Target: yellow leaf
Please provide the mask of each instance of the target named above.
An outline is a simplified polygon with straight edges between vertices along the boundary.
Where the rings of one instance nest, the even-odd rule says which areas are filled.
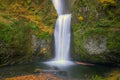
[[[113,4],[116,2],[113,0],[98,0],[102,3],[107,2]]]
[[[77,18],[81,21],[85,19],[81,16],[80,16]]]
[[[45,53],[47,49],[46,48],[42,48],[40,52],[43,53]]]

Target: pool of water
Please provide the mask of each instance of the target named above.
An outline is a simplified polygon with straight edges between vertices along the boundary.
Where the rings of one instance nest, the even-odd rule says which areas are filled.
[[[115,67],[108,66],[98,65],[84,65],[76,64],[68,66],[60,67],[62,66],[54,66],[45,64],[41,62],[37,62],[39,63],[34,63],[21,65],[9,66],[1,68],[0,69],[0,78],[6,78],[18,76],[24,75],[35,74],[39,73],[39,69],[40,71],[41,72],[50,73],[62,78],[71,79],[85,79],[87,77],[91,77],[97,75],[101,76],[105,76],[112,71],[113,71],[117,68]]]

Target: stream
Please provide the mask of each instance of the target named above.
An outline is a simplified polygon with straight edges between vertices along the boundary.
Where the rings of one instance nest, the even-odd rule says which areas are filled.
[[[100,65],[83,65],[77,64],[69,66],[60,67],[52,66],[47,65],[41,62],[36,62],[38,63],[34,63],[21,65],[8,66],[6,67],[0,68],[0,80],[3,78],[7,78],[19,76],[35,74],[38,74],[42,72],[43,73],[49,73],[61,78],[67,80],[71,79],[74,80],[72,79],[78,80],[82,79],[83,80],[86,78],[90,78],[96,75],[105,77],[108,74],[113,71],[117,69],[117,67],[106,66]]]

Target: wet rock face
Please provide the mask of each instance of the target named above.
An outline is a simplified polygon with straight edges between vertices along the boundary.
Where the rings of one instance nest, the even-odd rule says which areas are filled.
[[[112,38],[110,42],[110,38],[106,36],[96,35],[93,36],[95,37],[91,36],[90,36],[82,38],[80,37],[79,39],[79,36],[75,42],[74,40],[74,53],[72,53],[72,58],[79,61],[84,61],[96,63],[102,63],[107,64],[105,63],[118,64],[120,61],[120,55],[119,55],[120,53],[118,49],[120,49],[119,44],[118,37],[117,39],[113,38]]]
[[[53,45],[52,47],[52,41],[51,40],[39,39],[34,35],[32,35],[32,37],[33,45],[32,43],[33,47],[32,53],[36,55],[38,56],[36,57],[40,57],[48,59],[46,58],[51,57],[52,49]]]
[[[107,38],[105,37],[99,37],[95,38],[91,38],[87,39],[85,45],[84,44],[85,49],[90,53],[88,54],[99,54],[104,52],[108,50],[107,47]]]
[[[76,0],[68,0],[70,11],[72,9]]]
[[[75,2],[73,6],[72,7],[72,28],[73,40],[72,38],[73,46],[73,50],[72,55],[73,59],[80,61],[85,61],[103,63],[120,63],[120,58],[119,60],[120,54],[120,29],[118,29],[118,26],[120,26],[115,24],[115,23],[119,23],[119,20],[116,18],[120,17],[117,15],[120,8],[118,5],[120,5],[119,1],[117,0],[116,1],[116,5],[114,6],[111,5],[113,4],[110,4],[111,6],[112,7],[108,6],[107,7],[103,9],[103,5],[107,3],[101,3],[101,2],[97,0],[93,0],[89,1],[89,4],[87,4],[88,2],[88,0],[75,0]],[[115,17],[110,18],[111,14],[115,16]],[[116,19],[114,24],[112,21],[114,19]],[[111,13],[109,13],[110,11]]]

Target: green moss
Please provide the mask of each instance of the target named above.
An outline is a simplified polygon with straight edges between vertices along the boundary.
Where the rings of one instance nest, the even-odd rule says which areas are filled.
[[[102,76],[96,75],[91,78],[91,80],[120,80],[120,74],[117,69],[113,71],[106,75],[107,76]]]
[[[103,77],[97,75],[93,77],[92,80],[108,80],[103,78]]]
[[[28,58],[30,58],[32,54],[30,53],[32,53],[31,50],[32,50],[31,47],[32,49],[31,44],[31,35],[30,35],[31,33],[29,25],[25,22],[20,21],[18,22],[14,22],[12,25],[6,24],[2,22],[0,22],[0,45],[1,43],[0,48],[0,64],[3,65],[13,64],[19,62],[21,63],[22,62],[29,60]]]
[[[74,25],[73,30],[73,36],[74,36],[73,40],[74,38],[73,43],[74,51],[72,55],[74,59],[78,60],[87,61],[101,63],[113,63],[111,62],[118,63],[120,61],[118,57],[120,52],[119,53],[120,47],[120,35],[119,30],[118,28],[116,32],[116,28],[112,28],[114,29],[112,31],[111,28],[95,27],[87,27],[85,28],[81,27],[85,25]],[[95,37],[99,37],[101,36],[105,36],[107,39],[107,47],[109,50],[109,52],[106,51],[105,53],[90,55],[88,51],[85,48],[86,41],[91,37],[92,38],[96,40],[100,40]]]
[[[120,62],[119,57],[120,57],[119,52],[120,54],[120,31],[119,26],[120,28],[119,22],[120,24],[119,18],[120,16],[117,14],[120,14],[120,5],[118,0],[115,1],[118,2],[114,4],[110,4],[103,8],[103,5],[107,3],[99,3],[101,2],[97,0],[93,0],[88,2],[88,0],[77,0],[74,5],[72,10],[73,16],[73,21],[74,21],[72,25],[73,33],[73,46],[74,50],[72,55],[74,59],[80,60],[93,62],[112,63],[116,63]],[[98,54],[90,55],[90,53],[86,50],[85,45],[89,38],[91,38],[99,42],[99,38],[100,36],[104,36],[107,40],[107,50],[105,52]],[[83,18],[83,20],[81,21],[79,20],[79,16],[82,16]]]
[[[31,29],[37,29],[37,27],[34,23],[30,23],[29,25]]]
[[[42,1],[43,0],[30,1],[18,0],[20,1],[13,0],[15,1],[7,0],[2,1],[0,0],[0,65],[5,65],[19,63],[24,63],[30,61],[36,54],[42,61],[42,58],[45,59],[49,58],[51,56],[50,51],[52,50],[50,50],[52,46],[53,35],[52,34],[52,30],[51,30],[51,34],[46,28],[46,31],[42,29],[44,25],[45,27],[50,27],[54,27],[54,24],[56,20],[56,16],[54,7],[53,6],[52,1],[48,0]],[[42,55],[42,53],[34,53],[33,55],[33,47],[32,35],[34,35],[36,36],[38,40],[45,40],[49,43],[45,44],[47,46],[48,44],[48,54],[46,54]],[[11,5],[14,4],[16,5]],[[47,3],[47,7],[46,5]],[[52,28],[48,28],[50,29]],[[40,52],[40,50],[38,51]],[[40,23],[37,23],[38,22]]]
[[[108,47],[109,49],[114,51],[115,52],[119,52],[120,48],[120,31],[119,30],[117,31],[111,31],[113,32],[109,33],[108,38],[109,38],[108,41]]]

